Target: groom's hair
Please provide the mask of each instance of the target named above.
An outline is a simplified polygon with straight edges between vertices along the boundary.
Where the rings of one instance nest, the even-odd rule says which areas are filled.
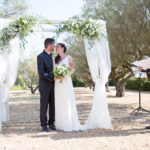
[[[54,42],[56,41],[52,38],[48,38],[46,39],[45,39],[44,43],[44,47],[47,48],[50,43],[52,46],[53,42]]]

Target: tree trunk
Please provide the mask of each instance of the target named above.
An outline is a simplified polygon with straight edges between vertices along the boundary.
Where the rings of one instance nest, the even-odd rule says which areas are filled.
[[[31,88],[31,94],[35,94],[35,92],[32,86]]]
[[[109,85],[108,81],[105,86],[106,88],[106,92],[110,92]]]
[[[119,79],[117,83],[115,83],[116,91],[116,97],[123,97],[125,94],[125,88],[126,82],[131,76],[132,78],[132,74],[129,74],[125,79],[124,77],[120,83],[120,81]]]
[[[31,89],[30,87],[31,91],[32,92],[30,93],[35,94],[36,90],[40,87],[38,86],[34,89],[31,85]]]
[[[118,82],[116,86],[116,97],[123,97],[125,94],[125,84]]]

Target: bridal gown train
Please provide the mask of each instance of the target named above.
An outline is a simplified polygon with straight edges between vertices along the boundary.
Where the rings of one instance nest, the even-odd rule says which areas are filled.
[[[70,131],[77,131],[81,130],[82,126],[81,127],[80,123],[78,119],[78,116],[76,104],[75,99],[75,95],[74,91],[71,77],[68,77],[61,82],[63,83],[60,83],[60,80],[56,80],[55,83],[55,125],[57,130]],[[69,66],[69,59],[72,59],[71,56],[67,55],[58,65],[60,65],[64,64],[68,66]]]

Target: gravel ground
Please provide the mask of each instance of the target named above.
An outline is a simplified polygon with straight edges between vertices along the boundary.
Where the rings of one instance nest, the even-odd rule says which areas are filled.
[[[107,93],[110,113],[112,120],[113,125],[115,129],[113,131],[101,129],[84,131],[82,132],[72,132],[52,131],[45,133],[41,132],[40,124],[39,119],[39,94],[31,95],[29,91],[10,91],[10,124],[3,124],[3,132],[0,136],[0,150],[150,150],[150,130],[144,130],[145,126],[150,125],[150,114],[146,113],[139,113],[137,116],[133,115],[131,117],[130,113],[138,106],[138,92],[131,91],[127,91],[125,97],[121,98],[115,98],[115,92],[114,88],[111,88],[111,92]],[[92,102],[93,91],[88,89],[82,88],[75,88],[77,103],[80,122],[84,123],[90,111]],[[142,92],[142,106],[146,109],[150,110],[150,92]]]

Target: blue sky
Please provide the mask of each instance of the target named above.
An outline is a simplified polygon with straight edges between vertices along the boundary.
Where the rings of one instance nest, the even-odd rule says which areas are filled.
[[[81,13],[81,9],[83,5],[83,0],[28,0],[26,1],[29,6],[29,8],[27,12],[27,14],[33,15],[37,15],[44,18],[51,20],[65,20],[75,15],[77,15]],[[27,56],[28,58],[30,54],[35,51],[36,53],[40,53],[43,49],[43,45],[44,39],[48,37],[52,37],[54,34],[50,32],[48,33],[36,33],[28,37],[27,38],[28,44],[26,44],[25,52],[23,56],[26,58]],[[59,42],[62,42],[62,38],[61,39],[60,37]]]

